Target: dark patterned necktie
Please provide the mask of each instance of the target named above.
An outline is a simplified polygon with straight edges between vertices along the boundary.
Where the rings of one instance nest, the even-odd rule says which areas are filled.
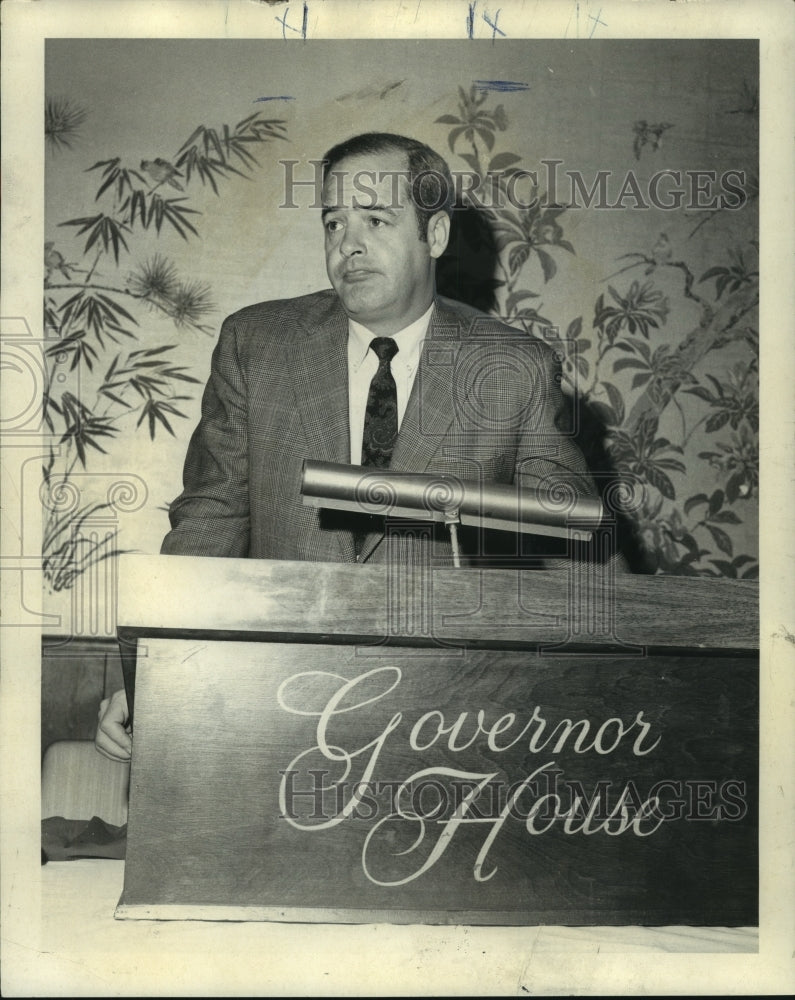
[[[390,366],[391,360],[399,350],[394,338],[378,337],[371,340],[370,347],[379,359],[379,365],[370,385],[365,415],[363,435],[361,465],[382,468],[389,468],[398,431],[397,388]]]

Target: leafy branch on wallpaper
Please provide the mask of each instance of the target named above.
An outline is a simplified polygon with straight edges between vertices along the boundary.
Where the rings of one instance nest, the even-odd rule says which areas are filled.
[[[491,282],[496,299],[496,312],[509,322],[520,323],[528,330],[552,325],[527,300],[540,298],[539,294],[526,287],[517,288],[517,282],[530,261],[539,267],[545,283],[556,276],[558,265],[553,251],[561,250],[574,254],[574,247],[565,237],[560,219],[566,208],[556,205],[542,206],[544,199],[532,188],[525,208],[479,208],[488,222],[500,276]],[[446,114],[437,118],[435,123],[452,125],[448,135],[448,147],[469,166],[479,180],[473,191],[481,190],[488,177],[496,195],[495,202],[505,205],[511,203],[506,189],[522,160],[518,153],[507,151],[491,156],[498,133],[508,129],[508,117],[501,103],[492,111],[484,107],[489,94],[473,85],[468,92],[459,86],[458,115]]]
[[[601,425],[599,434],[583,441],[612,464],[617,475],[640,479],[646,498],[634,518],[634,533],[641,550],[634,567],[657,572],[753,578],[759,572],[755,555],[735,553],[731,531],[744,523],[733,506],[755,497],[758,487],[758,333],[756,329],[759,274],[753,261],[758,249],[749,212],[747,246],[728,248],[728,260],[714,263],[698,277],[688,259],[699,255],[692,244],[675,257],[668,233],[660,233],[651,251],[623,254],[621,268],[608,278],[594,305],[590,333],[584,332],[582,315],[569,323],[564,339],[556,335],[556,325],[539,313],[538,281],[545,285],[557,277],[561,252],[576,253],[564,232],[566,206],[545,204],[545,195],[534,190],[526,208],[511,206],[508,197],[499,200],[500,207],[484,207],[479,195],[488,185],[503,190],[523,159],[517,152],[497,149],[498,134],[510,130],[505,106],[487,107],[487,94],[473,85],[468,92],[459,86],[458,113],[439,116],[436,123],[450,126],[447,146],[477,175],[472,198],[464,191],[463,202],[487,220],[496,261],[493,311],[510,323],[541,334],[556,346],[563,360],[563,379],[592,422]],[[730,345],[744,357],[727,371],[703,371],[705,358]],[[654,284],[658,273],[680,274],[682,294],[673,302]],[[659,433],[661,419],[671,406],[677,412],[680,430],[674,439]],[[680,500],[681,485],[709,482],[711,487]],[[641,278],[629,278],[623,289],[610,281],[634,269],[642,269]],[[676,329],[687,331],[678,339],[669,322],[673,315]],[[706,435],[711,444],[693,453]],[[687,236],[688,242],[701,227],[700,223]],[[693,399],[704,405],[698,416]]]
[[[648,499],[638,528],[652,566],[664,572],[717,574],[749,578],[759,571],[754,556],[734,556],[732,537],[715,523],[739,525],[742,518],[723,506],[755,495],[758,485],[758,402],[757,331],[746,321],[754,317],[758,306],[758,274],[751,270],[720,283],[732,267],[712,267],[702,275],[699,284],[716,277],[719,283],[714,303],[692,291],[693,275],[684,264],[685,278],[682,299],[698,303],[699,319],[678,343],[661,343],[652,349],[649,340],[671,313],[668,300],[648,282],[633,281],[624,298],[611,285],[607,291],[620,307],[604,306],[603,294],[597,300],[593,322],[598,344],[597,367],[611,350],[622,354],[612,362],[612,377],[623,371],[635,372],[627,392],[622,393],[614,382],[595,374],[591,385],[581,390],[583,400],[594,407],[607,429],[607,448],[618,470],[633,473],[660,495],[657,499]],[[677,501],[677,488],[670,473],[679,473],[687,483],[707,479],[704,463],[723,478],[723,485],[709,496],[699,493],[686,499],[682,511],[674,504],[669,514],[663,511],[664,501]],[[747,359],[719,378],[707,371],[699,379],[699,366],[708,354],[735,341],[747,349]],[[735,432],[730,443],[716,442],[717,451],[701,451],[686,461],[685,451],[697,431],[714,435],[727,425]],[[660,418],[671,403],[678,411],[681,429],[676,442],[657,434]],[[681,392],[708,403],[709,408],[695,420],[680,402]],[[702,499],[710,508],[710,517],[685,521]],[[672,261],[662,266],[682,269],[681,261]],[[706,548],[697,541],[696,531],[710,543]],[[623,401],[635,391],[630,407]],[[726,287],[730,288],[725,301],[719,302]]]
[[[80,139],[82,127],[88,117],[87,109],[63,97],[50,97],[45,100],[45,114],[44,118],[45,142],[52,153],[72,148],[74,143]]]
[[[232,126],[224,124],[217,129],[200,124],[169,160],[159,157],[132,165],[115,156],[86,168],[99,179],[94,200],[102,209],[58,223],[85,238],[80,261],[67,261],[53,240],[44,245],[44,327],[52,343],[47,349],[48,368],[44,396],[44,418],[52,436],[43,470],[46,520],[43,536],[43,565],[45,580],[54,592],[68,588],[92,565],[119,554],[117,530],[89,531],[92,520],[112,506],[111,501],[87,502],[73,482],[77,468],[85,470],[92,452],[105,453],[126,424],[145,429],[153,442],[159,430],[174,435],[173,421],[187,417],[181,407],[192,398],[186,391],[200,381],[171,359],[178,342],[147,344],[145,315],[152,310],[169,318],[177,330],[191,328],[207,332],[204,319],[213,307],[210,287],[180,274],[174,262],[158,252],[123,273],[124,260],[135,250],[135,243],[173,231],[186,241],[199,236],[198,221],[203,212],[189,203],[190,188],[208,187],[220,198],[222,182],[237,178],[249,179],[259,163],[251,148],[285,138],[285,121],[265,118],[259,111]],[[66,99],[49,99],[45,111],[45,136],[53,154],[72,149],[88,112]],[[109,268],[115,277],[104,277]]]

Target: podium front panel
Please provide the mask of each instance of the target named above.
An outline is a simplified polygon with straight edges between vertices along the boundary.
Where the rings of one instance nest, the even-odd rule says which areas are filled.
[[[755,655],[545,655],[522,649],[413,648],[400,646],[143,638],[139,642],[125,883],[116,916],[130,918],[525,924],[749,925],[757,923],[758,661]]]

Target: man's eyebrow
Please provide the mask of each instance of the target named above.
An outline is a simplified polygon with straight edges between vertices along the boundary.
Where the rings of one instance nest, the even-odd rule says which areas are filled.
[[[386,213],[394,217],[397,217],[398,213],[395,209],[387,205],[375,204],[377,205],[367,205],[357,206],[364,210],[369,211],[378,211]]]
[[[394,217],[398,217],[398,212],[389,206],[378,204],[374,205],[366,204],[353,206],[359,210],[368,211],[377,211],[386,213]],[[348,206],[323,206],[321,213],[321,219],[325,219],[330,214],[339,211],[345,210]]]

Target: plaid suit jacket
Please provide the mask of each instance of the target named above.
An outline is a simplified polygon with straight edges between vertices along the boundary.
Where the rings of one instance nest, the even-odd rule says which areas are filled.
[[[162,553],[326,561],[356,561],[355,532],[369,526],[358,560],[382,563],[387,557],[383,522],[361,521],[363,516],[305,506],[299,493],[303,459],[350,463],[348,415],[347,317],[334,291],[328,290],[296,298],[251,305],[225,319],[212,359],[211,373],[203,397],[200,423],[191,438],[185,462],[183,491],[170,507],[171,530],[162,544]],[[548,344],[461,304],[438,297],[392,460],[392,470],[451,474],[463,479],[536,485],[564,480],[581,492],[594,493],[582,456],[568,432],[557,364]],[[414,539],[412,544],[429,546],[433,561],[450,561],[451,549],[442,525],[430,540]]]

